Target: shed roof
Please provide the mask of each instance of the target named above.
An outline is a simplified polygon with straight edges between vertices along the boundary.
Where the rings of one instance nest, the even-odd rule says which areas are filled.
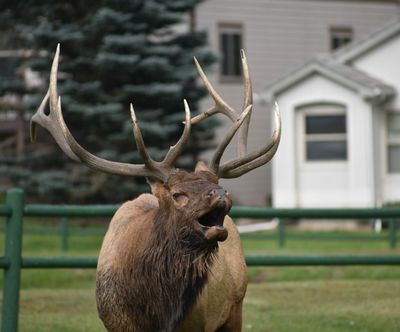
[[[314,74],[318,74],[358,93],[367,99],[373,99],[380,98],[385,99],[395,94],[396,90],[391,86],[367,74],[348,65],[343,64],[332,57],[328,55],[318,55],[313,57],[298,67],[288,73],[262,90],[259,95],[262,97],[269,99]]]

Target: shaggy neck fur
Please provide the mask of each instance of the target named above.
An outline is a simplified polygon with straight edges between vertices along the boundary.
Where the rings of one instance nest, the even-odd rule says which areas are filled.
[[[207,281],[208,271],[218,247],[217,243],[212,244],[205,242],[201,234],[194,231],[190,225],[184,227],[178,216],[171,220],[171,214],[166,213],[156,215],[150,242],[146,248],[134,258],[131,264],[125,268],[113,283],[118,297],[118,301],[125,310],[125,315],[113,321],[117,326],[108,330],[112,331],[153,332],[157,331],[172,332],[179,323],[192,308]],[[116,311],[121,309],[115,307]]]

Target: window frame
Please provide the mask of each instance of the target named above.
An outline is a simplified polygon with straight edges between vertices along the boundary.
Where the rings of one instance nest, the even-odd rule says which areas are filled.
[[[299,135],[296,136],[299,140],[299,155],[301,164],[306,165],[318,165],[325,164],[332,165],[337,164],[344,165],[348,163],[349,159],[349,134],[348,115],[346,111],[346,106],[342,104],[315,103],[301,106],[296,108],[300,117],[299,122]],[[307,159],[307,143],[315,141],[345,141],[346,147],[346,158],[342,159]],[[306,120],[308,116],[336,116],[341,115],[345,117],[346,131],[345,133],[329,133],[325,134],[321,133],[315,134],[306,134]]]
[[[218,25],[218,43],[220,55],[219,68],[219,76],[221,83],[242,83],[242,72],[240,56],[240,49],[244,49],[244,28],[242,23],[233,23],[219,22]],[[230,49],[227,54],[229,55],[226,57],[223,50],[222,39],[223,34],[238,35],[240,36],[240,41],[239,50],[235,50],[234,44],[233,46],[232,43],[228,46]],[[226,60],[228,63],[228,72],[226,75],[224,72],[224,64]],[[235,73],[235,62],[239,62],[239,69],[237,73]]]
[[[333,51],[337,50],[341,48],[354,40],[354,29],[350,26],[331,26],[329,29],[329,34],[330,50]],[[334,38],[336,38],[341,41],[338,43],[340,44],[335,47],[334,46]],[[345,39],[349,39],[346,42]]]
[[[400,111],[391,110],[386,113],[385,118],[385,142],[386,142],[385,146],[386,166],[385,168],[388,175],[400,175],[400,170],[398,171],[390,171],[390,155],[389,150],[390,146],[400,146],[400,135],[399,138],[391,138],[389,134],[390,134],[389,129],[389,117],[392,115],[399,116],[400,118]]]

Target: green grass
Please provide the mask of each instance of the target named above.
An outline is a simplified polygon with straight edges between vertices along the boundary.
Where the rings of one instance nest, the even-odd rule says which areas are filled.
[[[249,238],[245,237],[242,241],[244,248],[248,254],[262,254],[266,252],[276,254],[284,254],[291,255],[312,253],[310,254],[346,254],[350,253],[355,254],[395,254],[400,252],[389,248],[388,240],[380,239],[378,236],[374,237],[372,233],[364,231],[360,232],[337,232],[306,232],[294,231],[292,230],[287,233],[286,245],[282,248],[278,248],[276,239]],[[372,236],[372,240],[357,240],[353,239],[349,240],[344,237],[348,236],[366,236]],[[330,239],[320,240],[320,239],[329,236],[339,238],[335,240]],[[310,237],[311,234],[311,239],[300,239],[301,235]],[[386,232],[379,236],[387,236]],[[291,238],[292,234],[295,238]]]
[[[400,281],[366,281],[362,280],[354,281],[346,281],[284,282],[274,283],[250,284],[248,290],[245,303],[244,318],[244,330],[256,332],[285,332],[289,331],[304,332],[320,331],[327,332],[343,332],[347,331],[356,332],[398,332],[400,328]]]
[[[261,332],[286,332],[290,331],[303,332],[323,331],[328,332],[398,332],[400,327],[400,301],[398,296],[400,292],[400,281],[382,281],[358,280],[357,282],[344,280],[342,281],[330,281],[263,283],[259,284],[251,283],[248,288],[244,309],[244,331]],[[20,331],[27,332],[96,332],[105,331],[97,317],[95,305],[93,288],[73,291],[63,289],[55,290],[41,290],[31,289],[22,291],[21,298],[20,321]]]
[[[35,289],[23,290],[21,294],[20,317],[20,332],[92,332],[105,331],[100,320],[97,316],[93,285],[87,289],[81,289],[73,291],[65,289],[50,290],[46,289],[39,290]]]
[[[357,332],[400,331],[400,266],[350,266],[346,267],[250,267],[248,271],[250,281],[244,308],[244,331],[265,332],[317,331],[330,332]],[[20,331],[61,332],[97,332],[105,331],[97,316],[94,293],[95,271],[91,269],[26,269],[22,271],[20,321]],[[329,255],[362,254],[385,255],[400,254],[400,249],[389,249],[387,241],[352,241],[344,240],[326,241],[291,239],[288,237],[285,248],[277,248],[277,240],[243,239],[243,246],[247,254],[280,255],[324,254]],[[50,234],[24,235],[23,256],[96,256],[101,246],[102,236],[71,236],[69,245],[70,249],[66,254],[60,248],[60,238]],[[5,238],[0,235],[0,249]]]

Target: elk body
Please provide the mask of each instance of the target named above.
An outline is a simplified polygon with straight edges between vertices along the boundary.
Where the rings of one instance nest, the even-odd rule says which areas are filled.
[[[252,91],[246,59],[242,51],[243,74],[245,83],[244,111],[239,114],[223,100],[213,88],[195,59],[197,70],[215,103],[207,112],[191,118],[188,104],[184,101],[186,118],[183,133],[178,143],[171,148],[162,162],[153,161],[147,153],[132,105],[131,110],[132,125],[137,147],[145,164],[135,165],[104,160],[93,155],[81,147],[72,136],[63,119],[60,98],[57,91],[57,75],[59,56],[59,45],[51,69],[49,90],[31,122],[31,132],[33,140],[35,135],[35,123],[45,127],[53,136],[63,151],[72,159],[104,172],[128,176],[145,176],[151,185],[152,194],[143,194],[137,198],[122,205],[112,219],[104,239],[99,258],[96,277],[96,298],[99,315],[109,332],[241,332],[242,318],[242,304],[247,285],[246,268],[238,232],[232,220],[227,216],[232,204],[231,197],[218,183],[219,178],[230,178],[237,177],[268,162],[273,156],[279,144],[280,136],[280,117],[277,108],[275,114],[275,131],[270,142],[258,150],[250,153],[246,151],[248,129],[252,107]],[[189,139],[191,126],[216,113],[223,113],[232,120],[233,125],[217,148],[209,168],[200,162],[193,173],[174,168],[174,164]],[[220,165],[222,154],[237,131],[238,133],[238,157]],[[49,100],[50,112],[47,116],[44,109]]]

